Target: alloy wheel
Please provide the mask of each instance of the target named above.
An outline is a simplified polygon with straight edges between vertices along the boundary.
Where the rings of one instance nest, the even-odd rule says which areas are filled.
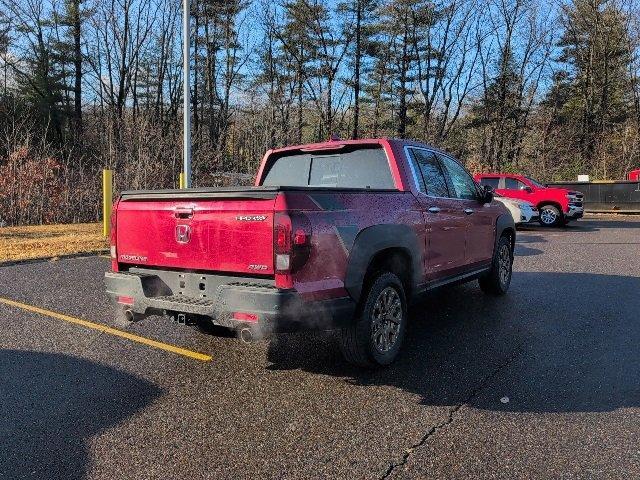
[[[398,339],[403,313],[402,303],[399,294],[395,288],[391,287],[386,287],[379,295],[375,302],[372,312],[372,321],[371,338],[376,349],[381,353],[385,353],[392,349]]]
[[[551,209],[545,208],[544,208],[540,214],[540,217],[542,221],[545,225],[553,225],[557,220],[557,216],[556,212]]]
[[[502,285],[505,286],[509,284],[512,272],[512,268],[511,255],[510,249],[508,245],[502,245],[499,251],[498,258],[498,273],[499,279]]]

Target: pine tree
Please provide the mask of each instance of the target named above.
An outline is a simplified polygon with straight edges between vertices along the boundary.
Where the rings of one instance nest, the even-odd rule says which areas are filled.
[[[390,47],[389,56],[387,63],[390,70],[392,94],[394,101],[397,120],[395,122],[397,136],[404,139],[407,135],[407,128],[410,122],[410,118],[408,114],[410,89],[414,78],[412,71],[412,67],[415,60],[415,51],[412,38],[413,28],[412,22],[414,9],[419,0],[393,0],[381,9],[381,25]]]
[[[249,5],[243,0],[202,0],[203,11],[198,20],[204,24],[206,48],[206,59],[203,67],[206,73],[205,88],[208,100],[209,128],[209,136],[218,156],[222,156],[228,147],[233,149],[233,145],[227,145],[232,119],[232,93],[244,80],[243,67],[247,59],[247,55],[239,41],[239,30],[238,22],[239,18]]]
[[[50,21],[42,21],[35,24],[34,28],[29,28],[30,32],[34,39],[29,55],[23,62],[25,68],[20,68],[17,78],[18,87],[25,101],[32,109],[43,128],[47,125],[51,126],[57,142],[61,142],[63,138],[63,119],[64,115],[63,106],[65,87],[65,74],[56,61],[56,55],[52,46],[51,36],[48,27],[52,25]]]
[[[353,89],[353,103],[352,107],[353,115],[353,125],[351,131],[351,139],[357,139],[360,134],[360,116],[361,94],[363,87],[363,78],[367,70],[366,64],[370,58],[368,54],[371,48],[373,38],[376,28],[371,20],[375,17],[378,0],[354,0],[348,3],[344,3],[339,6],[339,12],[352,15],[354,19],[353,32],[354,38],[350,55],[349,67],[353,74],[352,78],[346,80],[345,83]]]
[[[291,108],[295,98],[297,83],[296,60],[279,39],[278,31],[279,27],[276,22],[274,10],[267,9],[263,21],[264,37],[261,45],[258,49],[257,70],[252,86],[260,92],[266,93],[266,100],[269,111],[269,118],[270,122],[266,140],[266,148],[273,148],[280,144],[286,144],[291,142],[290,132]]]
[[[9,69],[8,60],[9,47],[10,41],[11,23],[4,12],[0,12],[0,60],[2,63],[2,93],[6,98],[8,91],[8,73]]]
[[[305,84],[309,77],[308,69],[311,63],[317,56],[317,47],[313,42],[310,22],[312,21],[306,0],[295,0],[284,3],[285,16],[284,23],[279,30],[275,32],[282,44],[287,55],[294,59],[295,67],[296,96],[297,100],[296,127],[296,143],[301,144],[303,140],[303,130],[305,126],[304,118]]]
[[[65,106],[65,113],[71,117],[74,135],[74,139],[79,139],[82,129],[82,97],[83,55],[81,50],[82,46],[82,26],[85,15],[81,8],[82,0],[64,0],[62,13],[54,13],[54,20],[56,28],[56,39],[52,45],[52,58],[55,62],[60,73],[66,98],[69,91],[73,94],[73,107]],[[72,80],[67,79],[68,75],[67,70],[72,71]],[[64,31],[59,32],[60,28]]]
[[[630,54],[628,49],[629,36],[625,26],[626,18],[613,2],[606,0],[574,0],[572,4],[563,8],[563,19],[565,32],[560,41],[562,53],[559,59],[566,67],[564,76],[555,84],[552,95],[564,90],[568,97],[563,99],[562,114],[578,131],[578,146],[582,159],[584,169],[592,166],[598,145],[603,136],[625,121],[629,113],[629,103],[628,90]]]
[[[495,75],[487,85],[480,100],[472,107],[472,121],[470,126],[482,128],[484,141],[482,154],[492,170],[499,171],[512,166],[515,159],[516,145],[512,145],[510,141],[514,136],[513,132],[519,125],[519,118],[522,113],[520,105],[521,85],[522,80],[516,67],[511,48],[505,43],[497,66]]]

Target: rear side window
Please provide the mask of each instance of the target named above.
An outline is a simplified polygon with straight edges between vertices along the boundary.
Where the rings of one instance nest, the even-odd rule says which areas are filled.
[[[440,197],[450,197],[446,182],[446,179],[438,161],[433,153],[426,150],[412,148],[410,149],[414,169],[416,169],[416,175],[421,191],[431,196]]]
[[[480,184],[484,186],[489,186],[496,190],[499,188],[499,177],[484,177],[480,179]]]
[[[267,186],[283,186],[349,188],[396,189],[385,152],[380,148],[363,148],[354,150],[335,153],[305,153],[295,154],[278,158],[272,164],[264,178],[262,185]]]
[[[514,178],[509,177],[505,177],[505,189],[516,190],[522,190],[526,189],[526,185],[522,182]]]

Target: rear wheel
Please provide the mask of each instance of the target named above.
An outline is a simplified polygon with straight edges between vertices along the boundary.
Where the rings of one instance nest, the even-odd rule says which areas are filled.
[[[388,365],[394,361],[401,347],[406,327],[407,317],[407,310],[404,289],[402,283],[394,273],[384,272],[377,275],[371,283],[361,308],[359,316],[353,325],[341,330],[340,343],[342,352],[346,360],[358,366],[371,367]]]
[[[497,246],[492,263],[491,270],[479,278],[479,285],[483,292],[493,295],[504,295],[508,291],[510,284],[512,275],[513,255],[511,240],[508,236],[504,235],[500,239]]]
[[[551,227],[556,226],[560,224],[564,221],[563,216],[561,212],[558,208],[553,205],[545,205],[540,208],[540,215],[539,220],[540,224],[544,226]]]

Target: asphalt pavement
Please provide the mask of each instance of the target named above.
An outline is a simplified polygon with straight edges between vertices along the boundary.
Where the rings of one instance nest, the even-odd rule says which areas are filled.
[[[291,334],[247,345],[222,331],[204,332],[154,316],[131,325],[118,318],[104,293],[102,277],[109,266],[108,258],[92,257],[0,267],[0,298],[19,303],[0,303],[0,478],[64,479],[383,478],[640,478],[640,217],[590,217],[560,229],[526,228],[519,231],[512,287],[507,297],[494,298],[483,295],[475,282],[435,292],[413,309],[401,359],[391,367],[374,372],[359,370],[343,362],[332,333]],[[173,352],[173,347],[210,356],[209,360]],[[126,331],[130,338],[118,337],[104,327]]]

